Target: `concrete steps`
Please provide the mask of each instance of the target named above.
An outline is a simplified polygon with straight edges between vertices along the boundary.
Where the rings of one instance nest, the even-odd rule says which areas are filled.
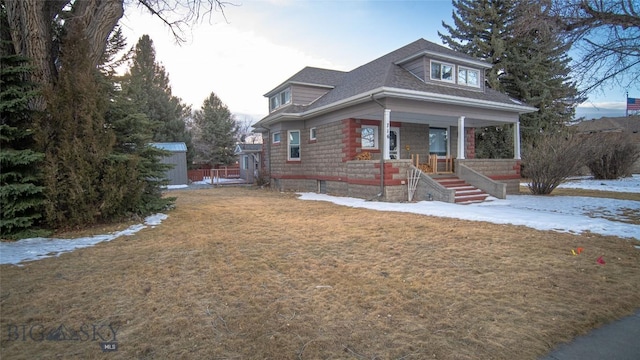
[[[485,201],[489,195],[483,191],[473,186],[468,184],[464,181],[454,176],[450,176],[448,177],[442,177],[434,178],[434,180],[441,184],[446,188],[455,190],[455,203],[462,204],[476,203]]]

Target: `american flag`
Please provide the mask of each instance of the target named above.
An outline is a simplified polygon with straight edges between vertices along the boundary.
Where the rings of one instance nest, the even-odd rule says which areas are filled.
[[[627,110],[634,110],[632,111],[640,110],[640,98],[627,98]]]

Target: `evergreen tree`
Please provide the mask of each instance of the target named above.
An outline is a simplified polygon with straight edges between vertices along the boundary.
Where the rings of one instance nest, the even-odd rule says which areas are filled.
[[[114,207],[110,210],[114,214],[121,214],[134,213],[140,215],[144,215],[165,210],[173,206],[175,198],[162,197],[162,189],[169,183],[165,176],[165,172],[171,166],[161,163],[160,159],[169,153],[149,145],[152,140],[152,129],[151,124],[146,115],[140,112],[132,101],[119,91],[113,91],[111,104],[106,116],[107,122],[114,132],[116,139],[113,153],[109,156],[107,169],[113,169],[104,175],[105,183],[119,185],[112,187],[112,191],[108,192],[114,201],[109,201]]]
[[[33,114],[28,105],[30,100],[36,96],[37,92],[32,85],[25,81],[26,75],[31,70],[26,59],[17,55],[10,55],[11,44],[7,47],[3,36],[1,45],[3,54],[0,58],[0,204],[0,237],[4,239],[16,239],[34,236],[44,236],[47,232],[36,227],[42,218],[42,210],[44,202],[43,189],[40,183],[40,175],[37,170],[39,164],[43,159],[44,155],[33,150],[34,145],[32,129],[33,121]]]
[[[129,73],[125,75],[122,84],[124,93],[132,99],[140,112],[146,115],[152,124],[153,130],[152,140],[156,142],[185,142],[188,149],[192,149],[192,143],[191,134],[187,131],[185,123],[191,113],[190,107],[182,103],[181,99],[172,95],[169,78],[163,66],[156,62],[155,51],[152,41],[148,35],[143,35],[136,45],[132,55],[132,63]],[[188,164],[193,158],[193,149],[187,152]]]
[[[105,90],[100,81],[100,74],[87,58],[88,42],[77,34],[66,34],[63,39],[66,51],[61,57],[61,66],[56,87],[47,90],[44,95],[49,105],[47,114],[39,119],[36,137],[38,145],[45,155],[43,169],[46,200],[45,213],[48,224],[53,227],[74,227],[94,223],[101,217],[102,197],[101,190],[104,161],[111,152],[114,140],[112,130],[105,126],[104,115],[107,104]]]
[[[570,60],[566,54],[568,49],[554,32],[541,26],[549,22],[535,21],[544,17],[543,5],[538,2],[523,0],[453,0],[455,10],[453,15],[455,27],[442,23],[449,35],[439,34],[445,43],[453,49],[478,57],[491,63],[493,67],[486,75],[488,85],[493,88],[539,109],[539,111],[521,116],[521,132],[523,146],[533,141],[541,134],[553,131],[571,120],[574,114],[576,91],[575,84],[570,81],[568,64]],[[507,127],[487,127],[476,130],[476,153],[478,157],[513,157],[511,130]]]
[[[570,71],[569,64],[571,60],[567,54],[570,46],[561,41],[558,34],[551,30],[535,24],[545,25],[543,21],[538,22],[534,19],[539,19],[545,16],[539,4],[522,2],[518,9],[518,20],[514,37],[507,51],[509,65],[501,79],[505,92],[509,95],[539,109],[536,113],[521,114],[521,134],[523,144],[535,143],[539,136],[546,135],[556,132],[574,119],[577,90],[569,75]]]
[[[202,108],[194,113],[194,123],[196,158],[201,162],[208,163],[212,165],[223,164],[230,164],[235,160],[234,153],[234,146],[238,131],[238,126],[227,106],[212,92],[207,99],[203,102]]]
[[[175,198],[162,197],[162,188],[169,183],[165,177],[165,171],[171,166],[161,163],[161,158],[169,154],[161,150],[150,146],[153,134],[153,128],[147,116],[141,112],[136,103],[124,93],[119,85],[121,78],[115,75],[113,68],[124,61],[128,60],[129,53],[121,58],[115,56],[126,47],[125,39],[118,28],[109,40],[105,55],[104,63],[101,67],[106,86],[109,90],[109,105],[105,117],[106,124],[114,133],[115,139],[113,151],[105,160],[102,195],[103,197],[102,216],[108,218],[131,214],[144,215],[165,210],[173,205]]]
[[[485,74],[486,81],[491,88],[501,91],[502,87],[498,76],[504,71],[504,66],[509,39],[513,35],[509,33],[514,21],[514,12],[515,4],[514,0],[453,0],[454,10],[453,14],[454,26],[449,25],[442,21],[442,25],[449,35],[438,32],[444,44],[452,49],[486,61],[494,66]]]

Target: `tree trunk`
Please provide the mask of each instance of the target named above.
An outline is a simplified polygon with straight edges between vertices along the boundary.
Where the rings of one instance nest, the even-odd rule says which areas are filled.
[[[54,69],[54,63],[52,57],[51,45],[52,41],[51,26],[51,20],[47,13],[47,2],[38,0],[6,0],[5,3],[11,36],[15,52],[30,59],[34,69],[31,75],[31,80],[35,83],[43,85],[51,83]],[[38,110],[44,109],[44,101],[41,96],[34,100],[34,108]]]
[[[89,54],[92,66],[98,66],[105,49],[108,37],[115,26],[124,13],[123,0],[15,0],[5,0],[7,14],[13,45],[16,53],[30,58],[35,69],[32,75],[31,80],[45,88],[54,84],[57,76],[56,64],[58,51],[64,52],[64,44],[58,49],[53,37],[53,23],[56,18],[64,18],[64,29],[67,34],[78,30],[85,36],[91,46]],[[46,106],[43,99],[38,99],[33,106],[38,110],[44,110]],[[63,14],[63,9],[70,5],[72,10]]]
[[[73,4],[72,14],[65,25],[69,34],[75,31],[82,31],[90,46],[89,52],[91,64],[96,67],[99,64],[106,47],[108,38],[111,33],[124,13],[123,0],[78,0]]]

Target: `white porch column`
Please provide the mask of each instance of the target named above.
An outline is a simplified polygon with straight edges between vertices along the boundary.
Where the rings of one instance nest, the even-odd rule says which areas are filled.
[[[458,159],[465,159],[465,116],[460,116],[458,119],[458,148],[457,155]]]
[[[384,160],[390,160],[390,151],[389,147],[390,131],[390,114],[391,110],[385,108],[384,111],[383,129],[383,133],[382,140],[383,140],[382,147],[382,155]]]
[[[521,159],[521,146],[520,129],[520,125],[519,121],[514,124],[514,159],[519,160]]]

